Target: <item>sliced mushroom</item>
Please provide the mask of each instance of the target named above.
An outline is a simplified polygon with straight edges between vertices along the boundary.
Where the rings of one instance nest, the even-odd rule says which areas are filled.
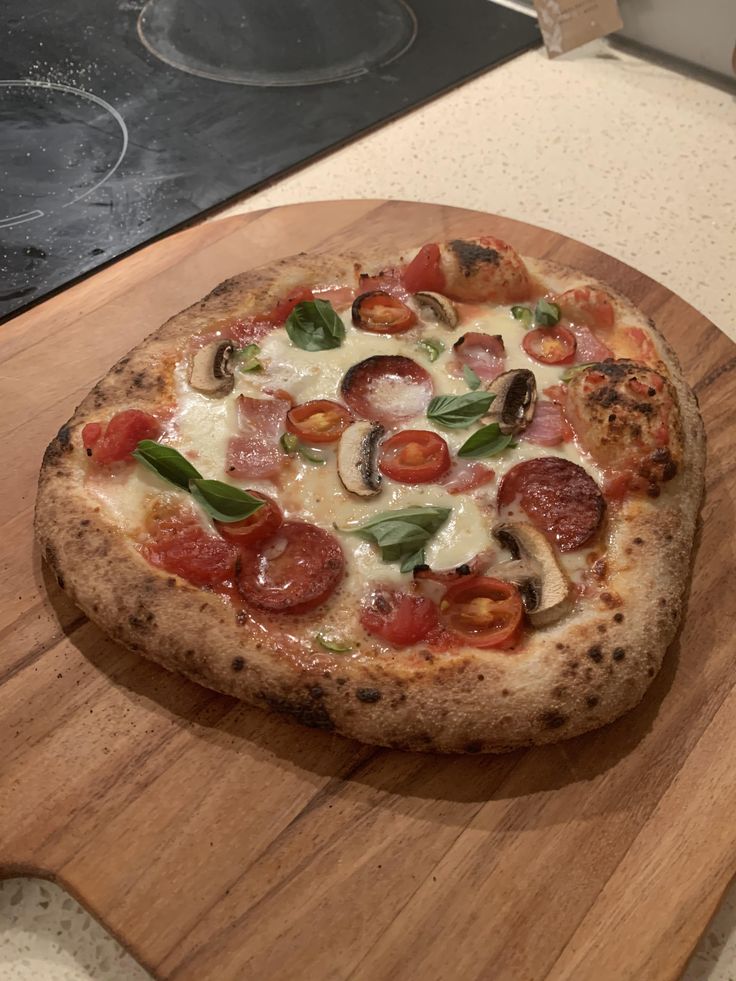
[[[337,470],[341,481],[348,492],[364,497],[373,496],[380,492],[382,477],[377,465],[377,453],[378,443],[386,430],[378,423],[361,420],[353,423],[342,433],[337,451]]]
[[[438,323],[451,330],[457,327],[459,319],[455,306],[451,300],[439,293],[427,291],[422,291],[414,294],[414,298],[418,305],[422,314],[426,316],[428,314],[436,319]]]
[[[507,435],[518,434],[526,428],[533,418],[537,395],[536,382],[533,372],[527,369],[514,369],[497,376],[486,389],[496,396],[488,416],[491,422],[497,422],[502,433]]]
[[[234,346],[233,342],[228,339],[211,341],[195,353],[192,360],[189,379],[191,387],[203,393],[211,395],[225,395],[232,391],[234,385],[233,368],[231,362]]]
[[[571,584],[546,537],[530,524],[522,522],[501,522],[494,526],[492,533],[502,546],[509,550],[513,560],[496,566],[487,573],[503,580],[512,582],[518,586],[525,609],[533,626],[542,627],[554,623],[567,613],[571,607]]]

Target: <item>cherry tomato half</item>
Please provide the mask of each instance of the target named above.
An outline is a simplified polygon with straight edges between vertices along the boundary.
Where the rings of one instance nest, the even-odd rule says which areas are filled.
[[[352,305],[352,320],[355,326],[372,333],[393,334],[402,332],[413,326],[417,321],[416,314],[404,303],[397,297],[383,290],[375,290],[362,294],[355,299]]]
[[[444,292],[445,280],[440,263],[440,249],[438,244],[432,243],[422,247],[403,272],[403,284],[410,293],[415,293],[419,291]]]
[[[290,294],[276,304],[266,317],[278,326],[284,324],[288,317],[296,306],[300,303],[314,300],[314,296],[313,292],[309,287],[301,286],[292,290]]]
[[[312,444],[327,443],[337,441],[352,422],[352,417],[348,410],[338,402],[322,399],[299,404],[288,411],[286,418],[286,429],[306,442]]]
[[[366,631],[387,641],[394,646],[407,646],[423,639],[438,626],[437,606],[431,600],[425,597],[387,588],[375,588],[363,606],[360,613],[360,622]]]
[[[450,469],[451,461],[448,446],[444,439],[434,432],[419,430],[405,430],[391,437],[382,444],[379,465],[380,470],[387,476],[396,481],[413,484],[431,482],[444,474]]]
[[[250,495],[264,502],[262,506],[247,518],[236,522],[214,522],[221,535],[227,540],[238,545],[250,545],[262,541],[274,534],[283,523],[283,514],[275,501],[255,490],[247,490]]]
[[[576,340],[574,334],[565,327],[559,325],[552,327],[538,328],[526,333],[521,344],[527,354],[539,362],[549,364],[562,364],[571,362],[574,358],[576,347]]]
[[[488,577],[476,577],[466,581],[462,580],[449,587],[440,604],[440,616],[445,626],[472,645],[481,648],[506,648],[514,645],[520,635],[523,609],[520,593],[515,585]]]

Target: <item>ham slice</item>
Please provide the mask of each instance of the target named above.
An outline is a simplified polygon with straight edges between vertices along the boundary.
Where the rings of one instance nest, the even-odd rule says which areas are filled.
[[[279,445],[279,439],[285,428],[286,415],[289,409],[289,403],[281,399],[258,399],[240,395],[238,399],[237,411],[240,433],[232,437],[228,447],[226,468],[228,472],[242,477],[269,478],[278,474],[287,460]]]
[[[588,327],[582,325],[568,324],[568,328],[574,335],[576,339],[576,349],[574,363],[579,364],[598,362],[614,357],[613,351],[605,344],[596,337]]]
[[[539,401],[536,405],[532,421],[528,427],[519,434],[518,439],[537,445],[546,446],[557,446],[569,437],[569,430],[561,406],[555,402]]]
[[[454,461],[450,470],[439,482],[450,494],[455,494],[469,491],[489,483],[495,478],[495,471],[490,467],[478,462],[461,460]]]
[[[479,332],[467,332],[453,346],[455,358],[455,363],[447,367],[449,371],[459,377],[463,375],[463,367],[467,366],[476,373],[478,377],[486,381],[491,381],[506,370],[506,353],[501,335],[489,335]]]

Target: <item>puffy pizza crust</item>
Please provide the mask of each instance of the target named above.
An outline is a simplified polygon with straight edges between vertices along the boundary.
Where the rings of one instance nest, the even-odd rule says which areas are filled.
[[[194,306],[175,316],[118,362],[90,393],[48,447],[40,473],[35,532],[60,585],[94,622],[125,646],[204,685],[258,705],[289,713],[306,725],[332,730],[366,742],[398,748],[452,752],[498,752],[578,735],[612,721],[638,703],[660,667],[683,611],[697,516],[704,486],[705,437],[696,402],[669,344],[626,298],[587,276],[546,261],[525,259],[532,275],[554,291],[590,283],[606,290],[627,322],[650,330],[678,394],[684,426],[684,465],[658,499],[630,498],[610,525],[605,589],[595,606],[587,604],[556,625],[530,633],[520,653],[487,650],[446,655],[428,652],[410,664],[401,652],[347,655],[315,652],[311,640],[320,615],[258,625],[216,596],[150,567],[85,489],[80,430],[86,421],[103,419],[127,407],[154,409],[172,400],[173,367],[183,342],[215,321],[244,317],[268,307],[292,287],[307,282],[327,285],[353,281],[360,268],[372,272],[397,260],[376,256],[301,255],[231,278]]]

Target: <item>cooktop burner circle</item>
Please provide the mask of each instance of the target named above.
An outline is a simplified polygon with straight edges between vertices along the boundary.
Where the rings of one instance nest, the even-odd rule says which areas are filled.
[[[148,0],[138,18],[138,34],[143,44],[159,59],[184,72],[223,82],[261,87],[314,85],[355,78],[398,59],[413,43],[417,30],[416,16],[404,0],[275,0]]]
[[[124,120],[112,106],[97,95],[69,85],[29,79],[0,80],[0,228],[6,228],[36,220],[88,197],[111,177],[119,166],[127,150],[128,134]]]

